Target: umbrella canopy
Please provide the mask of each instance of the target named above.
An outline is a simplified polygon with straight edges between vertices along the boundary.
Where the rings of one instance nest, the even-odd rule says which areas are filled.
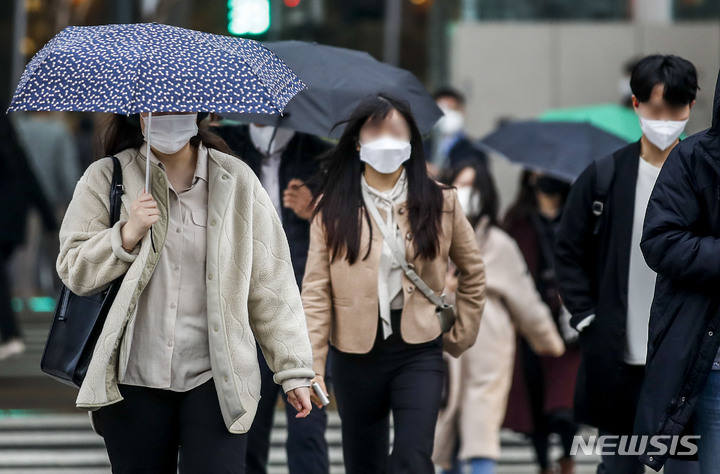
[[[281,113],[288,101],[305,86],[289,67],[259,43],[252,40],[222,36],[160,24],[153,23],[84,27],[68,27],[55,36],[28,64],[15,92],[9,110],[44,110],[93,111],[128,114],[165,111],[184,112],[222,112]]]
[[[304,88],[304,84],[287,65],[256,41],[217,35],[155,23],[83,27],[70,27],[63,30],[38,52],[25,69],[8,110],[94,111],[121,114],[150,113],[150,128],[152,112],[236,112],[260,114],[279,114],[294,95]],[[146,189],[150,189],[150,165],[147,159]]]
[[[408,101],[421,132],[427,134],[442,115],[432,96],[411,72],[375,60],[369,53],[299,41],[264,43],[268,48],[274,52],[294,70],[308,86],[289,103],[282,118],[275,117],[226,115],[227,118],[283,127],[314,135],[337,138],[342,134],[343,126],[332,130],[335,124],[349,117],[360,101],[370,95],[384,93]]]
[[[592,161],[613,152],[627,144],[627,142],[588,123],[561,122],[520,121],[507,124],[480,140],[480,145],[504,156],[509,160],[530,169],[540,171],[571,182],[575,180]]]
[[[617,136],[628,142],[633,142],[639,140],[642,134],[638,117],[636,113],[630,108],[614,104],[599,104],[596,105],[547,110],[538,117],[542,121],[587,122],[607,132]]]

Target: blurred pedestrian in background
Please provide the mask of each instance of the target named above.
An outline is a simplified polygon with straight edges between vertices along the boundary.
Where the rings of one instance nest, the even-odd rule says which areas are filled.
[[[578,330],[582,356],[575,408],[577,421],[598,427],[600,434],[629,435],[633,433],[633,425],[644,375],[648,343],[648,327],[657,274],[645,263],[640,246],[643,224],[649,199],[663,165],[687,124],[698,88],[697,74],[693,63],[676,56],[652,55],[638,61],[631,75],[632,102],[642,128],[641,139],[588,166],[572,187],[557,238],[556,265],[564,303],[572,314],[571,324]],[[637,457],[617,454],[603,456],[597,473],[632,474],[644,472],[644,467]],[[693,467],[683,463],[678,466],[667,465],[665,473],[688,473]]]
[[[260,180],[281,220],[288,240],[296,282],[300,288],[305,269],[310,238],[310,222],[312,215],[312,192],[307,183],[319,170],[317,158],[328,149],[329,145],[317,137],[287,129],[258,125],[224,125],[220,123],[211,129],[224,139],[234,153],[250,166]],[[325,436],[327,425],[327,412],[321,409],[314,410],[304,420],[297,419],[295,409],[289,404],[285,404],[288,431],[286,446],[289,474],[320,474],[329,473],[328,445]],[[248,474],[266,474],[271,434],[280,386],[273,381],[273,374],[258,346],[258,358],[261,369],[261,398],[253,425],[248,434],[247,467]]]
[[[12,118],[16,127],[18,137],[27,154],[31,166],[34,170],[58,220],[62,219],[76,184],[81,174],[79,157],[74,138],[64,119],[65,115],[60,112],[37,111],[12,114]],[[24,265],[15,273],[22,280],[17,283],[23,287],[28,296],[33,296],[37,293],[54,296],[59,293],[60,282],[55,271],[55,263],[59,250],[57,236],[39,232],[40,224],[39,219],[30,219],[30,236],[19,257]]]
[[[513,409],[508,412],[504,425],[516,431],[530,434],[542,474],[555,472],[549,453],[550,433],[557,433],[560,437],[562,448],[562,457],[559,461],[561,474],[570,474],[574,472],[574,461],[571,455],[572,442],[579,429],[572,416],[574,389],[580,356],[574,341],[575,335],[566,329],[563,307],[559,294],[552,248],[570,185],[566,182],[538,172],[527,171],[522,174],[518,197],[507,213],[504,224],[507,231],[517,242],[527,264],[541,298],[549,308],[556,324],[568,346],[565,354],[558,358],[544,356],[537,353],[523,336],[519,340],[509,404]]]
[[[472,159],[476,159],[487,165],[488,161],[487,155],[475,144],[465,131],[466,105],[466,100],[463,94],[456,89],[448,87],[437,90],[434,95],[437,104],[444,114],[435,126],[425,146],[429,169],[432,176],[438,176],[465,161]]]
[[[442,186],[428,177],[421,136],[408,105],[385,95],[367,97],[353,112],[337,145],[324,158],[323,170],[327,173],[318,193],[306,271],[303,283],[303,301],[312,343],[316,380],[325,391],[324,372],[329,351],[332,357],[333,385],[341,419],[344,460],[347,474],[385,473],[431,474],[435,472],[431,456],[443,385],[443,349],[457,358],[476,341],[485,298],[484,268],[472,227],[464,215],[455,191]],[[443,290],[449,257],[459,270],[456,298],[457,321],[444,335],[435,304],[408,278],[391,248],[396,246],[422,280],[438,295]],[[394,426],[394,444],[389,458],[389,418],[392,411]],[[374,206],[384,214],[380,223],[370,213]],[[393,236],[391,243],[383,235]]]
[[[231,154],[223,140],[208,131],[196,113],[156,113],[152,117],[115,115],[104,139],[106,156],[115,155],[122,164],[124,192],[120,221],[109,229],[108,194],[113,161],[101,159],[86,170],[76,189],[60,232],[61,251],[57,266],[64,283],[76,294],[93,294],[120,277],[124,279],[105,322],[76,402],[77,406],[91,409],[96,430],[103,436],[114,472],[175,473],[179,459],[181,472],[244,473],[247,437],[260,397],[260,371],[256,355],[256,339],[299,417],[306,417],[312,409],[309,394],[312,358],[299,292],[294,280],[286,237],[267,194],[250,168]],[[152,167],[151,193],[145,192],[145,171],[148,158]]]
[[[35,169],[29,162],[12,125],[7,115],[3,113],[0,116],[0,198],[5,205],[0,215],[0,361],[21,354],[26,349],[15,313],[11,304],[12,284],[9,272],[9,262],[15,250],[26,241],[28,215],[31,209],[37,209],[41,218],[42,228],[55,236],[58,227],[54,212],[35,174]]]
[[[463,474],[465,465],[469,464],[471,474],[494,474],[500,455],[500,430],[505,416],[514,367],[516,331],[529,342],[535,353],[548,356],[560,356],[564,351],[564,344],[548,308],[541,299],[523,256],[515,241],[499,227],[498,215],[499,200],[494,182],[486,165],[479,160],[470,160],[456,166],[451,178],[464,212],[475,229],[476,238],[485,263],[487,296],[477,340],[459,359],[445,358],[448,370],[448,395],[438,421],[435,442],[434,461],[444,467],[446,474]],[[454,299],[457,286],[457,270],[452,267],[448,273],[446,288],[450,300]]]

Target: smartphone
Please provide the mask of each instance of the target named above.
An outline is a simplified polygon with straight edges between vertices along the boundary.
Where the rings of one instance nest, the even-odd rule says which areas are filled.
[[[312,384],[313,389],[315,393],[320,399],[323,405],[325,406],[329,405],[330,401],[326,394],[323,392],[320,386],[317,382],[316,382]]]

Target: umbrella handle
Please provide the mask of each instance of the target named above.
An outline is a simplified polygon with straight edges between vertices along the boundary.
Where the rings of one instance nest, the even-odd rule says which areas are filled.
[[[152,111],[148,112],[147,129],[146,138],[147,136],[146,159],[146,166],[145,189],[146,194],[151,192],[150,183],[151,176],[150,169],[151,171],[150,161],[150,147],[151,129]],[[151,243],[154,252],[157,252],[154,241],[153,234],[153,228],[152,225],[150,229]]]

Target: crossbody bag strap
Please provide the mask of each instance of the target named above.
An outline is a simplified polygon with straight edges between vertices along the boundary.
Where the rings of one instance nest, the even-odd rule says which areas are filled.
[[[438,308],[445,308],[450,306],[443,298],[435,293],[419,276],[410,266],[399,248],[395,239],[385,225],[374,202],[368,192],[363,187],[362,191],[365,205],[373,219],[380,229],[395,258],[401,266],[407,276],[426,297]],[[392,210],[387,211],[392,213]]]

